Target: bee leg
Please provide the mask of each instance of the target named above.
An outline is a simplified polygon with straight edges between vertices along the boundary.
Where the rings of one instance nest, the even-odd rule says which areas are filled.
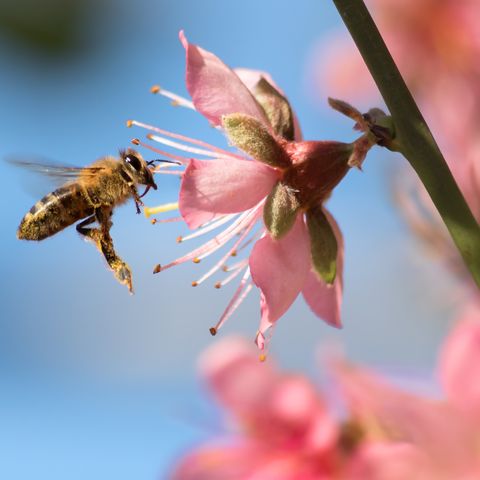
[[[76,225],[76,229],[78,233],[85,236],[89,236],[89,233],[94,229],[90,228],[85,228],[86,226],[91,224],[96,221],[96,217],[97,216],[93,215],[84,220],[80,223]]]
[[[136,209],[136,213],[139,214],[141,213],[140,206],[144,206],[144,204],[140,197],[136,188],[134,185],[131,185],[132,196],[133,196],[135,203]]]
[[[88,239],[93,241],[99,250],[101,251],[101,243],[102,233],[100,229],[96,228],[86,228],[86,226],[91,224],[98,220],[97,215],[95,214],[80,222],[82,223],[77,224],[76,229],[78,233],[79,233]]]
[[[106,259],[108,265],[112,270],[118,281],[128,287],[130,293],[133,293],[132,275],[129,267],[116,253],[114,248],[113,241],[110,235],[110,230],[112,223],[110,219],[112,212],[112,208],[105,208],[96,210],[96,218],[100,225],[100,229],[94,229],[98,234],[98,242],[96,239],[97,246]]]

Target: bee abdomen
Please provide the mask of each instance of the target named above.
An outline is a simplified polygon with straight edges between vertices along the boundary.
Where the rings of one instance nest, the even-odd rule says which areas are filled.
[[[87,199],[80,185],[76,184],[71,184],[63,186],[48,194],[36,203],[24,217],[19,226],[17,233],[18,239],[33,240],[41,240],[53,235],[76,222],[77,221],[94,213],[94,209]]]

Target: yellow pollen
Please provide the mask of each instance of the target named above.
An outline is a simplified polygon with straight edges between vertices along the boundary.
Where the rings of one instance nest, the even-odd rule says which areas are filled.
[[[150,92],[153,94],[158,94],[160,92],[161,88],[159,85],[155,85],[150,88]]]
[[[193,263],[197,264],[200,263],[201,259],[197,257],[196,256],[193,260]]]
[[[267,356],[266,355],[262,353],[262,354],[259,355],[259,361],[261,362],[265,362],[267,358]]]
[[[133,125],[133,121],[131,120],[127,120],[126,124],[127,128],[131,128]]]
[[[221,282],[216,282],[214,286],[216,289],[220,289],[221,287]]]
[[[177,243],[181,243],[183,241],[183,237],[182,236],[178,236],[176,240]]]
[[[192,287],[194,287],[198,286],[198,282],[197,281],[193,281],[191,284]]]
[[[209,330],[210,334],[213,336],[215,336],[217,333],[217,329],[215,327],[211,327]]]
[[[144,213],[147,218],[154,214],[161,213],[169,212],[178,209],[178,202],[172,202],[174,203],[169,203],[157,206],[158,207],[151,207],[145,206],[144,209]]]
[[[161,272],[161,266],[162,265],[158,264],[154,267],[153,272],[153,274],[156,274]]]
[[[131,143],[135,145],[139,145],[140,144],[140,140],[137,138],[135,138],[131,140]]]

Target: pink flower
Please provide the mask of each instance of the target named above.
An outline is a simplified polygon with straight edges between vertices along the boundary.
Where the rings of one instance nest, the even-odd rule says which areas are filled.
[[[280,373],[271,363],[260,363],[253,348],[243,340],[236,338],[228,338],[215,345],[207,351],[200,363],[202,376],[216,398],[224,407],[236,426],[236,433],[230,438],[199,447],[182,459],[172,478],[181,480],[217,479],[244,480],[328,480],[337,468],[339,461],[337,447],[339,435],[337,424],[327,411],[324,401],[310,382],[303,376]]]
[[[480,304],[478,301],[465,308],[458,323],[447,339],[441,353],[439,365],[439,376],[449,402],[469,417],[480,427],[480,384],[479,380],[480,370]]]
[[[377,441],[379,450],[370,442],[359,450],[352,467],[357,472],[369,472],[366,478],[377,479],[419,479],[426,480],[453,479],[472,480],[480,477],[480,455],[478,448],[480,441],[480,392],[477,379],[480,368],[480,310],[477,305],[472,305],[447,339],[441,353],[439,365],[439,372],[446,394],[446,400],[432,399],[405,392],[389,384],[377,375],[362,368],[338,364],[335,377],[340,386],[354,421],[360,425],[366,440]],[[411,458],[395,466],[397,477],[391,469],[393,462],[387,459],[393,447],[401,457]]]
[[[261,321],[256,341],[260,348],[264,349],[266,333],[289,308],[300,293],[315,314],[331,325],[341,327],[340,311],[343,283],[343,239],[338,225],[324,206],[333,189],[345,175],[352,164],[360,165],[372,143],[366,142],[349,144],[331,141],[303,141],[296,118],[286,98],[267,73],[242,69],[233,71],[213,54],[188,42],[182,31],[180,39],[186,51],[186,83],[192,102],[157,87],[155,91],[162,93],[178,104],[197,110],[216,128],[225,133],[230,143],[241,152],[235,153],[202,142],[136,122],[129,122],[156,132],[147,138],[184,150],[196,156],[187,158],[158,150],[185,165],[179,200],[179,209],[184,220],[195,232],[180,239],[184,241],[217,230],[213,238],[184,256],[156,270],[160,271],[187,261],[198,262],[230,243],[219,261],[192,285],[197,286],[221,270],[228,272],[228,276],[214,285],[219,288],[235,278],[241,278],[238,288],[217,324],[210,330],[214,334],[239,305],[255,284],[261,291]],[[241,252],[242,256],[232,266],[228,261]],[[184,142],[173,142],[168,136]],[[196,158],[204,154],[206,159]]]

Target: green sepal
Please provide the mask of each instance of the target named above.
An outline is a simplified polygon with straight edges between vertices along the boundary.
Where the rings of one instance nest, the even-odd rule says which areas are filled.
[[[294,120],[293,113],[288,100],[266,80],[263,76],[254,88],[254,97],[264,110],[271,125],[275,133],[286,140],[293,141],[295,136],[294,127]]]
[[[336,263],[338,247],[336,238],[333,230],[326,216],[321,207],[315,207],[308,210],[306,214],[311,246],[311,255],[313,268],[319,277],[328,284],[332,284],[336,276]]]
[[[263,212],[264,222],[267,229],[273,238],[278,239],[284,236],[291,228],[295,221],[300,205],[294,191],[288,186],[279,181],[268,196],[265,203]]]
[[[255,159],[270,166],[280,168],[286,168],[290,165],[290,161],[285,151],[261,122],[248,115],[237,113],[223,116],[222,121],[225,130],[231,143],[239,148]]]

